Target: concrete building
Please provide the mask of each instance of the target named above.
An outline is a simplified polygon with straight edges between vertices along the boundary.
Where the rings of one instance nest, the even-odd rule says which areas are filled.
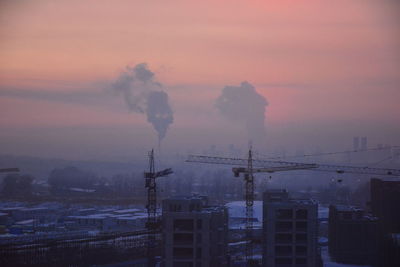
[[[399,233],[397,234],[392,234],[385,236],[385,237],[382,243],[381,248],[382,253],[379,266],[390,267],[396,267],[400,266],[400,235]]]
[[[318,224],[318,219],[317,214],[318,206],[316,202],[311,200],[290,199],[286,190],[271,190],[265,192],[263,196],[263,267],[312,267],[319,266],[320,262],[320,258],[317,246]]]
[[[379,242],[378,219],[374,217],[365,214],[363,210],[357,207],[340,205],[331,205],[329,208],[329,251],[331,258],[337,262],[355,264],[371,264],[376,263],[378,255]]]
[[[228,217],[227,208],[220,206],[208,206],[207,197],[176,197],[167,199],[162,202],[163,252],[163,266],[168,267],[192,267],[227,266],[227,260],[228,252],[227,248],[228,226]]]
[[[379,218],[381,231],[387,234],[396,233],[400,233],[400,212],[399,208],[400,204],[400,179],[380,179],[374,178],[370,180],[371,200],[371,208],[373,215]]]

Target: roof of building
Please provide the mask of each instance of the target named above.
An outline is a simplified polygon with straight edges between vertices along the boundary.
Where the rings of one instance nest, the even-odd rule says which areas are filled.
[[[294,205],[293,204],[309,206],[313,206],[318,204],[316,200],[312,199],[293,199],[289,198],[287,199],[283,199],[276,201],[267,201],[266,204],[269,205],[278,206],[288,204]]]
[[[33,219],[29,219],[27,220],[19,221],[14,224],[21,225],[30,225],[34,223],[36,221]]]
[[[123,213],[134,213],[142,210],[139,209],[134,208],[130,209],[116,210],[115,210],[112,212],[120,214]]]
[[[168,201],[169,200],[201,200],[203,199],[199,196],[189,196],[180,195],[176,196],[173,196],[167,199],[164,199]]]
[[[361,212],[364,210],[360,208],[355,206],[347,205],[341,205],[337,204],[339,205],[330,205],[332,206],[337,210],[341,212]]]
[[[72,216],[68,216],[68,218],[79,219],[99,219],[99,220],[108,218],[121,219],[125,220],[129,219],[133,219],[146,218],[147,216],[147,214],[146,213],[126,214],[119,214],[103,213],[100,213],[96,214],[84,215]]]
[[[304,205],[313,205],[317,204],[316,200],[312,199],[289,199],[290,202]]]
[[[385,177],[383,178],[372,178],[375,180],[379,180],[383,182],[396,182],[400,183],[400,178],[396,177]]]

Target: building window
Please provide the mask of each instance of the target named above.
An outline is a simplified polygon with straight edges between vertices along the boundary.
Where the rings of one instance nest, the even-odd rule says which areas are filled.
[[[276,230],[279,231],[291,231],[293,227],[293,223],[291,222],[281,221],[277,221],[275,227],[276,225]]]
[[[307,263],[307,259],[305,258],[296,258],[295,261],[296,265],[306,265]]]
[[[278,265],[291,265],[292,263],[292,258],[276,258],[275,260],[275,264]]]
[[[292,219],[293,217],[293,210],[291,209],[281,209],[277,210],[277,218],[280,219]]]
[[[277,234],[276,233],[275,238],[276,243],[291,243],[293,239],[292,234]]]
[[[307,242],[307,235],[305,234],[296,234],[296,242]]]
[[[193,234],[185,233],[174,233],[173,238],[174,243],[177,244],[192,244],[193,242]]]
[[[306,255],[307,253],[307,247],[305,246],[296,246],[296,255]]]
[[[299,231],[306,231],[307,229],[307,222],[305,221],[299,221],[301,222],[296,222],[296,230]]]
[[[296,211],[296,219],[307,219],[308,215],[308,213],[306,209],[300,209]]]
[[[202,221],[203,220],[199,219],[197,221],[197,229],[200,230],[202,229]]]
[[[278,256],[287,256],[292,255],[292,246],[276,246],[275,249],[275,254]]]
[[[191,219],[175,219],[173,225],[175,232],[176,230],[181,231],[193,231],[194,227],[193,226],[193,220]]]
[[[201,259],[202,257],[202,249],[201,248],[197,248],[196,253],[196,259]]]
[[[198,244],[202,243],[202,235],[198,233],[196,237],[196,241]]]
[[[188,248],[174,247],[173,250],[173,257],[176,259],[192,259],[193,257],[193,248]]]
[[[174,262],[173,265],[175,267],[193,267],[193,262]]]

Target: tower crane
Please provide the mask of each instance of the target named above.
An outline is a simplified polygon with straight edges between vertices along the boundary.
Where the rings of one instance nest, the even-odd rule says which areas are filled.
[[[232,168],[235,177],[238,177],[243,174],[245,185],[246,218],[246,236],[247,240],[246,244],[245,255],[248,266],[250,266],[253,257],[252,234],[253,222],[252,224],[254,199],[254,173],[271,173],[283,171],[298,170],[307,170],[329,172],[334,172],[340,174],[346,173],[361,174],[383,175],[400,176],[400,170],[396,169],[371,168],[367,167],[345,166],[324,164],[308,163],[304,163],[284,161],[269,160],[253,159],[252,148],[249,149],[247,159],[217,157],[213,156],[195,155],[189,155],[186,162],[241,166]]]
[[[156,182],[156,178],[167,176],[173,173],[172,169],[168,168],[161,171],[155,172],[154,154],[154,150],[149,151],[149,171],[144,173],[145,183],[145,188],[147,188],[147,207],[146,205],[148,215],[146,225],[147,230],[148,228],[148,267],[155,267],[155,231],[160,228],[160,224],[157,218],[157,201]]]

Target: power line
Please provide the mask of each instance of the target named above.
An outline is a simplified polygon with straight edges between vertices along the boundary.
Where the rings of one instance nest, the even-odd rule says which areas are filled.
[[[270,157],[264,154],[260,154],[263,156],[264,156],[268,157],[265,159],[281,159],[286,158],[284,159],[291,158],[298,158],[307,157],[324,156],[340,154],[356,153],[361,152],[372,151],[385,150],[389,149],[400,148],[400,146],[389,146],[387,147],[382,147],[374,148],[359,150],[350,150],[342,151],[330,152],[311,154],[306,154],[291,156],[284,156]]]
[[[369,164],[369,166],[374,166],[384,162],[388,160],[394,159],[396,157],[400,155],[400,153],[396,153],[392,155],[376,162],[374,163]]]

